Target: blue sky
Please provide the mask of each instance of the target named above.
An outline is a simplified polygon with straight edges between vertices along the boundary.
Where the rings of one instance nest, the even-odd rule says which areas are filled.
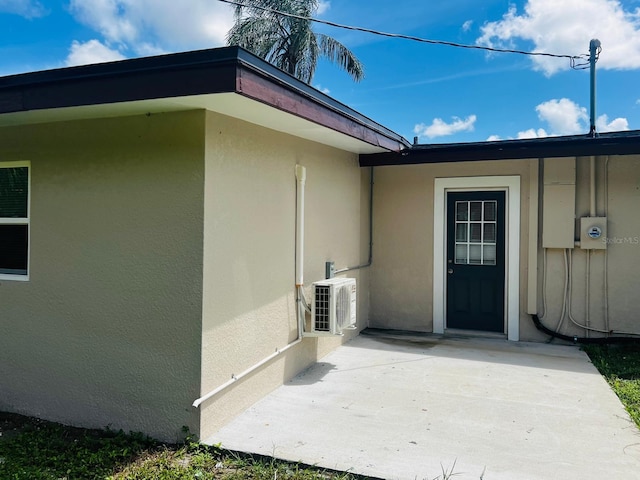
[[[421,143],[461,142],[587,133],[589,128],[589,71],[570,70],[568,60],[543,59],[511,54],[496,54],[389,38],[317,25],[315,30],[332,35],[352,50],[364,63],[367,77],[358,84],[333,65],[321,61],[312,85],[411,140],[417,135]],[[384,31],[447,41],[572,55],[587,54],[590,38],[600,38],[603,49],[598,64],[597,112],[599,132],[640,129],[640,0],[451,0],[444,2],[370,0],[350,1],[322,1],[317,18]],[[216,0],[0,0],[0,75],[220,46],[232,21],[231,7]]]

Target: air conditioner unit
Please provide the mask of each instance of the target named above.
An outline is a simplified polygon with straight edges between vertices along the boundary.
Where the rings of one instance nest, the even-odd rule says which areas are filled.
[[[356,329],[356,278],[333,278],[316,282],[312,284],[313,293],[311,327],[310,336],[335,335],[342,335],[343,329]]]

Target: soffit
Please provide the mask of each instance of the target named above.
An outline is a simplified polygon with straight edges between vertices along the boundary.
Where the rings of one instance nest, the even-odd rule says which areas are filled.
[[[270,129],[358,154],[366,154],[384,152],[388,150],[285,112],[236,93],[218,93],[203,95],[143,100],[117,103],[36,110],[8,113],[0,115],[0,127],[89,119],[108,118],[147,114],[157,114],[191,110],[208,110],[219,113]]]

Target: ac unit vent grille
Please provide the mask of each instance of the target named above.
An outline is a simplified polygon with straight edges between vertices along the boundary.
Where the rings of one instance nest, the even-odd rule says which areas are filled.
[[[316,285],[315,290],[315,331],[330,332],[330,285]]]

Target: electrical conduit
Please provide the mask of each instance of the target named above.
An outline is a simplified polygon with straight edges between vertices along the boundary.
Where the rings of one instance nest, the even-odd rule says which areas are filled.
[[[590,338],[566,335],[552,330],[544,325],[536,314],[531,314],[532,320],[537,329],[546,334],[559,339],[569,342],[580,344],[640,344],[640,338],[627,336],[594,338]],[[611,334],[640,335],[626,332],[616,332],[612,331]]]
[[[604,295],[605,329],[598,329],[590,326],[589,308],[590,304],[590,250],[587,249],[585,309],[586,307],[586,325],[582,325],[573,318],[571,313],[572,281],[572,254],[570,250],[567,265],[567,250],[564,251],[565,259],[565,285],[563,305],[559,321],[555,331],[545,326],[541,321],[547,313],[546,294],[547,259],[547,249],[543,250],[543,304],[544,312],[540,317],[535,314],[531,315],[534,324],[538,330],[552,337],[566,341],[581,344],[617,344],[640,343],[640,333],[628,332],[611,330],[609,322],[608,295],[608,250],[604,250]],[[584,329],[588,332],[593,331],[610,335],[620,335],[601,338],[596,338],[572,336],[559,333],[566,311],[570,320],[577,326]],[[590,217],[597,217],[596,178],[596,156],[590,156],[590,177],[589,181],[590,187]],[[609,156],[605,158],[604,173],[604,215],[608,217],[608,172]]]
[[[370,167],[370,179],[369,202],[369,253],[367,263],[355,266],[348,267],[341,269],[335,271],[334,274],[339,274],[347,272],[361,269],[369,267],[372,265],[373,257],[373,210],[374,176],[374,167]]]
[[[297,182],[296,197],[296,223],[295,270],[296,304],[296,313],[298,329],[298,334],[296,339],[281,349],[276,349],[275,352],[237,375],[232,374],[231,379],[193,402],[192,406],[197,408],[203,403],[229,387],[235,383],[268,363],[302,341],[303,337],[304,319],[305,311],[303,303],[304,294],[302,290],[303,286],[304,231],[304,193],[306,178],[306,170],[304,166],[296,165],[296,178]]]

